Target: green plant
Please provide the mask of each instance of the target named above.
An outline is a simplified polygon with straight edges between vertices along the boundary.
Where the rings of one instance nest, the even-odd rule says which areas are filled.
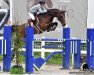
[[[0,55],[0,61],[4,60],[3,59],[3,55]]]
[[[14,28],[14,32],[12,32],[12,49],[13,47],[12,52],[13,52],[12,57],[13,59],[15,56],[15,61],[16,65],[13,66],[10,71],[11,74],[22,74],[23,73],[23,69],[21,65],[21,61],[22,62],[20,53],[22,52],[22,48],[24,45],[24,41],[23,41],[21,37],[20,39],[19,29],[20,28],[16,27]]]
[[[10,73],[13,74],[23,74],[23,67],[21,66],[17,67],[19,66],[14,66],[10,69]]]
[[[12,49],[13,53],[13,57],[14,55],[16,60],[16,65],[19,66],[20,66],[19,62],[20,64],[20,54],[22,50],[22,48],[24,45],[24,41],[20,38],[19,29],[18,27],[15,27],[15,30],[12,35],[12,40],[13,48],[12,46],[13,50]]]

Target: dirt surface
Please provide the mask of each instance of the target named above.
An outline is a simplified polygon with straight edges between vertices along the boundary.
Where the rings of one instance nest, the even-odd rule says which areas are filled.
[[[75,69],[76,70],[71,69],[67,70],[62,69],[64,70],[61,69],[61,65],[46,65],[39,71],[35,71],[34,69],[34,73],[30,74],[23,74],[26,75],[94,75],[94,71],[93,73],[89,72],[85,72]],[[10,75],[10,73],[8,72],[2,72],[1,70],[0,75]],[[24,65],[23,64],[23,66],[24,66]]]

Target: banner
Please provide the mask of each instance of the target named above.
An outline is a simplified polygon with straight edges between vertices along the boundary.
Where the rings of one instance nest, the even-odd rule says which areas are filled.
[[[66,11],[66,15],[65,16],[67,24],[71,29],[71,38],[74,37],[84,39],[86,36],[86,30],[87,20],[87,16],[88,8],[87,10],[88,4],[88,0],[45,0],[46,4],[46,7],[49,9],[57,9],[64,10]],[[40,0],[13,0],[13,18],[12,16],[14,25],[15,23],[15,19],[17,22],[17,20],[19,21],[19,25],[27,22],[27,19],[30,18],[28,14],[30,7],[34,6],[34,5],[38,4],[38,1]],[[60,22],[55,18],[54,21],[58,22],[58,26],[55,31],[47,33],[47,32],[44,33],[39,35],[35,35],[36,39],[38,37],[48,37],[52,38],[50,37],[57,38],[61,38],[62,36],[62,26]],[[58,35],[58,36],[56,35],[57,33]],[[83,34],[83,36],[81,35],[82,34]],[[80,33],[81,32],[81,34]]]
[[[9,19],[10,13],[10,5],[9,7],[10,1],[8,0],[0,0],[0,36],[3,36],[3,28],[6,23],[7,25],[7,23]]]

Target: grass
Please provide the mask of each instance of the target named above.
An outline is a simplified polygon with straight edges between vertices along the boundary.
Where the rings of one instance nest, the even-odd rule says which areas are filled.
[[[62,64],[62,55],[60,54],[55,54],[54,56],[53,54],[53,58],[52,56],[50,60],[48,60],[47,64]],[[50,53],[46,53],[45,57],[46,56],[47,57]]]
[[[51,56],[51,59],[46,63],[49,64],[62,64],[62,54],[55,54],[55,56],[54,54],[52,58]],[[41,53],[35,52],[34,55],[34,57],[41,57]],[[70,64],[72,64],[72,55],[70,53]],[[46,57],[51,53],[46,53],[45,56]]]

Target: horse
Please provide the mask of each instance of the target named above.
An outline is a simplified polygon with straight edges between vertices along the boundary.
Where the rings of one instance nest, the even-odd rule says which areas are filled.
[[[34,25],[34,34],[40,34],[46,31],[50,32],[48,31],[54,31],[56,28],[58,24],[57,22],[53,22],[53,19],[56,17],[61,23],[63,27],[66,26],[65,17],[65,12],[67,11],[63,11],[58,9],[50,9],[49,11],[48,9],[46,13],[38,14],[37,17],[38,25],[36,25],[38,26]],[[18,26],[20,29],[20,33],[21,37],[25,36],[25,28],[29,23],[30,25],[30,20],[32,19],[28,19],[27,23],[26,23],[19,25],[13,25],[13,27]],[[51,30],[51,28],[53,28],[54,26],[54,30]]]

